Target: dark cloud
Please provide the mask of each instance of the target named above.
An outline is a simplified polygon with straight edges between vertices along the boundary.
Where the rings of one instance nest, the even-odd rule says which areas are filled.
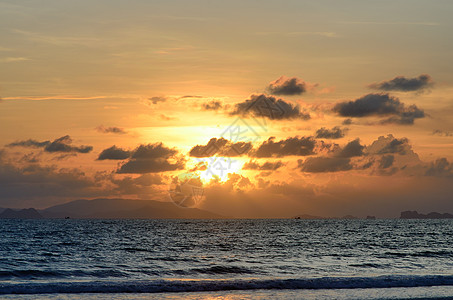
[[[335,152],[335,157],[343,158],[347,158],[361,156],[363,155],[364,146],[360,144],[360,140],[358,138],[348,143],[340,150]]]
[[[281,99],[277,99],[271,96],[263,95],[252,95],[249,99],[239,103],[235,104],[234,110],[230,112],[230,115],[250,116],[267,118],[275,120],[292,119],[301,119],[306,120],[310,119],[309,113],[301,111],[299,105],[294,105]]]
[[[362,164],[367,162],[366,166],[371,164],[370,169],[371,175],[390,176],[398,173],[404,176],[421,176],[425,173],[427,166],[426,162],[421,161],[418,155],[413,151],[412,147],[407,138],[396,138],[391,135],[386,136],[381,136],[364,149],[364,157],[358,160],[357,163]],[[358,169],[364,169],[365,166],[361,167],[355,167]]]
[[[182,157],[178,155],[178,151],[175,149],[169,148],[160,143],[154,143],[156,144],[141,145],[134,150],[131,155],[129,160],[120,166],[116,173],[134,173],[138,174],[163,172],[183,169],[185,165],[185,161]]]
[[[395,138],[391,135],[385,136],[381,136],[367,147],[361,144],[358,138],[349,142],[345,145],[341,147],[336,144],[318,144],[315,151],[319,154],[323,153],[323,156],[309,157],[304,161],[299,159],[299,166],[302,171],[315,173],[320,172],[330,172],[354,170],[363,170],[370,169],[371,175],[376,175],[389,176],[394,174],[399,171],[404,171],[408,175],[420,175],[424,172],[423,165],[418,156],[414,151],[406,138]]]
[[[31,139],[23,141],[19,141],[8,144],[7,147],[17,147],[15,146],[25,147],[44,148],[44,151],[52,153],[57,152],[68,152],[85,153],[89,153],[94,148],[91,146],[72,146],[72,140],[69,135],[67,135],[56,139],[53,141],[45,141],[41,142]]]
[[[122,149],[114,145],[111,147],[103,150],[99,155],[97,159],[98,160],[123,160],[129,158],[131,154],[131,152],[127,150]]]
[[[396,153],[405,154],[406,152],[406,146],[409,147],[411,146],[408,143],[408,139],[406,138],[397,139],[395,138],[383,148],[378,152],[379,154],[388,153]]]
[[[333,157],[308,157],[305,161],[299,160],[298,161],[299,168],[304,172],[314,173],[329,172],[347,171],[352,169],[353,167],[351,163],[349,158]]]
[[[194,98],[203,98],[203,96],[199,95],[183,95],[185,96],[181,96],[179,99]]]
[[[428,169],[425,174],[426,176],[447,177],[452,177],[453,175],[453,166],[451,163],[450,164],[446,158],[440,158],[435,161],[430,163]]]
[[[105,133],[121,134],[125,134],[127,133],[123,128],[117,127],[105,127],[102,125],[101,125],[96,128],[96,129],[98,132]]]
[[[78,155],[75,153],[63,153],[65,154],[61,154],[56,156],[51,159],[53,161],[62,161],[72,157],[74,157]]]
[[[361,145],[358,138],[354,140],[349,142],[343,147],[341,147],[336,144],[322,144],[317,146],[328,150],[328,156],[309,157],[305,160],[298,160],[298,164],[300,169],[304,172],[314,173],[331,172],[346,171],[351,170],[355,167],[351,162],[351,158],[354,157],[363,156],[364,155],[363,151],[365,146]]]
[[[17,141],[6,145],[8,147],[25,147],[30,148],[28,147],[40,148],[44,147],[50,144],[50,141],[46,141],[40,142],[36,140],[32,139],[28,139],[28,140],[21,141]]]
[[[353,119],[347,118],[349,119],[345,119],[342,123],[344,125],[351,125],[353,123],[352,120]]]
[[[156,104],[160,102],[166,102],[167,100],[167,98],[165,97],[164,97],[157,96],[153,97],[147,99],[153,104]]]
[[[214,100],[207,102],[202,104],[202,109],[205,110],[212,110],[216,111],[222,108],[223,107],[222,102]]]
[[[72,146],[72,140],[69,135],[66,135],[51,142],[51,143],[44,147],[44,150],[48,152],[70,152],[87,153],[91,151],[92,151],[93,147],[91,146]]]
[[[407,78],[403,76],[399,76],[392,79],[388,81],[383,81],[379,83],[374,83],[368,86],[371,88],[384,91],[402,91],[406,92],[411,91],[416,91],[424,89],[433,85],[433,82],[430,76],[426,74],[423,74],[419,76],[414,78]]]
[[[392,166],[394,162],[395,158],[394,155],[385,155],[383,156],[382,156],[380,161],[379,164],[379,168],[384,169],[386,169]]]
[[[425,113],[415,105],[412,105],[407,107],[396,98],[391,96],[388,94],[369,94],[353,101],[337,103],[333,109],[334,112],[344,117],[356,117],[379,116],[392,116],[388,119],[383,121],[383,123],[391,123],[404,124],[408,125],[413,124],[415,119],[425,117]]]
[[[383,124],[394,123],[392,124],[410,125],[414,124],[414,120],[417,118],[424,118],[425,116],[425,112],[414,105],[411,105],[404,109],[398,116],[394,116],[382,121]]]
[[[337,126],[330,129],[323,127],[317,130],[316,133],[316,138],[334,139],[338,139],[344,137],[348,129],[346,128],[343,129]]]
[[[0,202],[4,205],[5,203],[14,207],[20,205],[20,201],[31,201],[38,198],[44,201],[50,201],[50,199],[57,197],[94,197],[104,195],[101,179],[90,178],[83,172],[77,169],[59,169],[54,166],[41,166],[37,164],[29,164],[25,166],[17,166],[4,162],[0,162]]]
[[[19,165],[14,165],[17,161],[0,149],[0,206],[5,207],[33,207],[38,208],[82,198],[109,197],[115,197],[128,195],[141,196],[147,199],[158,199],[160,191],[152,186],[163,184],[165,178],[156,174],[146,174],[137,178],[123,177],[117,178],[116,175],[110,172],[97,172],[94,174],[88,174],[77,168],[59,168],[55,165],[47,166],[39,165],[35,160],[21,161]]]
[[[314,150],[316,145],[316,141],[311,137],[291,137],[281,141],[275,142],[275,137],[271,137],[260,145],[259,145],[257,149],[250,153],[250,156],[252,156],[261,158],[266,157],[275,157],[292,156],[290,155],[299,156],[305,156],[314,154]]]
[[[24,154],[18,161],[21,163],[36,163],[40,162],[40,155],[41,153],[36,154],[34,153],[27,153],[29,154]]]
[[[280,161],[274,162],[265,162],[265,163],[261,165],[258,163],[254,161],[250,161],[246,163],[245,163],[243,167],[241,168],[244,170],[254,170],[269,171],[273,171],[278,169],[285,165],[284,164],[284,163]]]
[[[295,77],[289,78],[283,76],[278,79],[270,83],[267,89],[271,94],[276,95],[299,95],[307,91],[307,84],[302,80]]]
[[[384,115],[397,114],[401,106],[399,100],[386,94],[369,94],[353,101],[343,102],[335,104],[334,111],[340,115],[346,117],[364,117],[372,115]]]
[[[205,145],[196,145],[190,150],[189,155],[193,157],[205,157],[218,156],[233,157],[242,155],[248,153],[252,148],[251,142],[238,142],[234,143],[224,138],[211,138],[209,142]]]
[[[361,166],[357,166],[358,169],[364,169],[362,170],[368,169],[374,164],[374,160],[370,160],[368,161],[362,165]]]
[[[413,153],[412,148],[407,138],[399,138],[401,139],[394,138],[391,134],[386,137],[381,136],[369,146],[365,149],[367,154],[397,154],[404,155]]]
[[[445,131],[437,129],[432,132],[433,135],[436,135],[446,137],[452,137],[453,135],[453,133],[448,131]]]

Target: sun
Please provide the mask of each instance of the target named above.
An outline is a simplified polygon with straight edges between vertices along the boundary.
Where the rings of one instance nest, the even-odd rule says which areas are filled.
[[[241,171],[242,167],[245,162],[240,159],[232,157],[208,157],[206,158],[196,158],[194,161],[195,165],[198,170],[196,171],[203,183],[207,183],[214,179],[218,179],[219,181],[224,182],[228,180],[228,174],[237,173],[238,175]]]

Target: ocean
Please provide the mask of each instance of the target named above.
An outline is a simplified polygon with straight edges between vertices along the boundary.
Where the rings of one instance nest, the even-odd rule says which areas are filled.
[[[432,299],[453,299],[453,220],[298,220],[294,219],[276,220],[111,220],[45,219],[41,220],[0,220],[0,298],[11,299],[33,298],[44,299]]]

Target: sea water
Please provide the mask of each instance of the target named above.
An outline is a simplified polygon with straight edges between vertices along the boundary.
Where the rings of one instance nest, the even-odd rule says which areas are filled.
[[[182,299],[318,299],[322,298],[351,299],[400,299],[453,298],[453,220],[192,220],[47,220],[0,220],[0,297],[14,299],[24,297],[66,299]]]

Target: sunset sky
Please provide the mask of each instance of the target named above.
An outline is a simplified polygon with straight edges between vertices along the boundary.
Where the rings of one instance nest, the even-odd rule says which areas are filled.
[[[76,199],[117,198],[171,201],[168,190],[171,182],[179,175],[189,173],[201,177],[203,197],[196,207],[231,217],[290,217],[300,214],[331,216],[353,215],[360,216],[397,217],[402,210],[453,212],[453,18],[453,1],[397,1],[146,1],[72,1],[52,0],[34,1],[0,0],[0,207],[42,208]]]

